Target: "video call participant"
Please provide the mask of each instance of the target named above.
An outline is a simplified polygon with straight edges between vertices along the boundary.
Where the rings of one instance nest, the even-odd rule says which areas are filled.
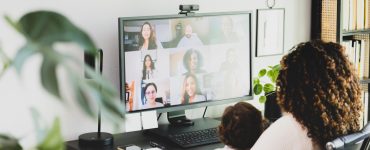
[[[155,76],[155,66],[153,61],[150,55],[145,55],[143,64],[143,68],[142,72],[143,76],[142,75],[142,80],[153,79]]]
[[[193,49],[188,49],[184,55],[183,60],[183,62],[184,66],[187,71],[185,74],[190,74],[205,73],[205,71],[201,69],[201,68],[203,64],[203,59],[201,53],[197,50]]]
[[[215,149],[218,150],[247,150],[251,148],[268,125],[268,121],[263,118],[261,112],[252,105],[248,103],[244,102],[239,102],[233,106],[228,106],[224,111],[223,115],[221,119],[221,123],[218,128],[218,132],[220,140],[225,144],[225,148]]]
[[[223,86],[224,90],[223,91],[226,97],[232,97],[238,95],[243,92],[243,84],[239,79],[241,75],[240,74],[239,65],[237,62],[237,56],[236,52],[234,48],[231,48],[226,51],[226,60],[221,64],[220,71],[221,72],[223,73],[223,78],[224,82]]]
[[[191,46],[189,47],[202,46],[203,44],[203,43],[199,38],[197,35],[198,34],[193,33],[192,27],[189,23],[187,26],[186,24],[185,30],[185,34],[179,42],[177,46],[178,47],[187,47]]]
[[[234,30],[234,25],[231,17],[223,17],[222,22],[222,32],[223,34],[222,39],[223,37],[222,41],[225,42],[237,42],[239,40],[237,36],[237,34]]]
[[[139,50],[148,50],[159,49],[163,48],[161,44],[157,41],[154,30],[150,23],[148,22],[146,22],[142,25],[141,30],[139,36]]]
[[[220,70],[223,71],[236,70],[238,67],[239,66],[236,59],[237,57],[236,52],[234,48],[231,48],[226,51],[226,59],[221,65]]]
[[[361,91],[358,77],[353,66],[346,55],[344,47],[335,43],[316,40],[299,44],[291,50],[289,54],[283,57],[280,63],[281,67],[277,80],[277,101],[285,114],[271,125],[260,137],[252,148],[252,150],[264,150],[268,149],[281,150],[314,150],[325,149],[326,143],[333,140],[338,137],[359,131],[361,122],[360,117],[363,110],[361,99]]]
[[[142,107],[142,109],[152,108],[159,107],[163,107],[164,105],[162,103],[156,102],[157,94],[157,86],[153,83],[147,83],[145,87],[143,91],[144,91],[145,97],[144,95],[145,100],[145,104]]]
[[[226,16],[221,19],[214,22],[221,25],[220,26],[216,26],[211,29],[213,29],[210,34],[209,36],[210,40],[210,43],[214,44],[225,43],[231,43],[238,42],[239,40],[237,33],[234,28],[234,24],[232,19],[230,16]]]
[[[192,103],[196,102],[205,101],[206,99],[204,95],[202,95],[199,85],[199,83],[195,75],[191,74],[189,74],[185,76],[182,89],[181,104],[185,104]]]

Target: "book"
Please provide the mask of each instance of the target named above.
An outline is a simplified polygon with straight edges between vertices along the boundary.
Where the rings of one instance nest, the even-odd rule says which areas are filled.
[[[349,5],[350,1],[351,0],[343,0],[343,4],[342,9],[343,7],[342,17],[343,15],[342,27],[344,31],[348,31],[349,29],[349,21],[350,23],[349,19],[350,9],[349,10],[350,4]]]
[[[365,0],[357,0],[357,5],[356,14],[357,12],[356,21],[356,29],[359,30],[363,30],[364,28],[364,16],[365,12],[364,10]]]

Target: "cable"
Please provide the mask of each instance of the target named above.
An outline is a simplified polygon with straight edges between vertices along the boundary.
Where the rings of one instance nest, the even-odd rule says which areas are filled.
[[[203,114],[203,117],[204,119],[208,106],[206,106]]]
[[[158,114],[157,120],[159,120],[162,114],[163,113],[159,113],[159,116]]]

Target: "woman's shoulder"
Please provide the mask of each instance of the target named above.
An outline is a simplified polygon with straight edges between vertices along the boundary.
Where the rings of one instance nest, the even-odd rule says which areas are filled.
[[[272,124],[264,131],[255,144],[252,148],[254,150],[266,149],[270,148],[279,149],[305,149],[309,150],[314,149],[314,144],[313,144],[311,139],[307,136],[307,131],[293,116],[293,115],[288,113],[284,115]]]
[[[274,125],[274,124],[278,126],[286,126],[295,125],[299,124],[295,119],[291,113],[284,113],[282,117],[275,121],[272,125]]]
[[[292,114],[288,113],[287,113],[270,125],[271,126],[267,128],[267,131],[269,131],[275,134],[282,135],[286,135],[286,133],[304,132],[304,129],[302,125],[294,118]]]

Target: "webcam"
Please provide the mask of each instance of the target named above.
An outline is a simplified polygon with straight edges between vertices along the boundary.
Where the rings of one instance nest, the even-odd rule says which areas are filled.
[[[195,4],[191,4],[193,5],[180,5],[179,8],[180,10],[179,14],[185,14],[187,16],[196,14],[195,13],[191,11],[198,11],[199,9],[199,5]]]

